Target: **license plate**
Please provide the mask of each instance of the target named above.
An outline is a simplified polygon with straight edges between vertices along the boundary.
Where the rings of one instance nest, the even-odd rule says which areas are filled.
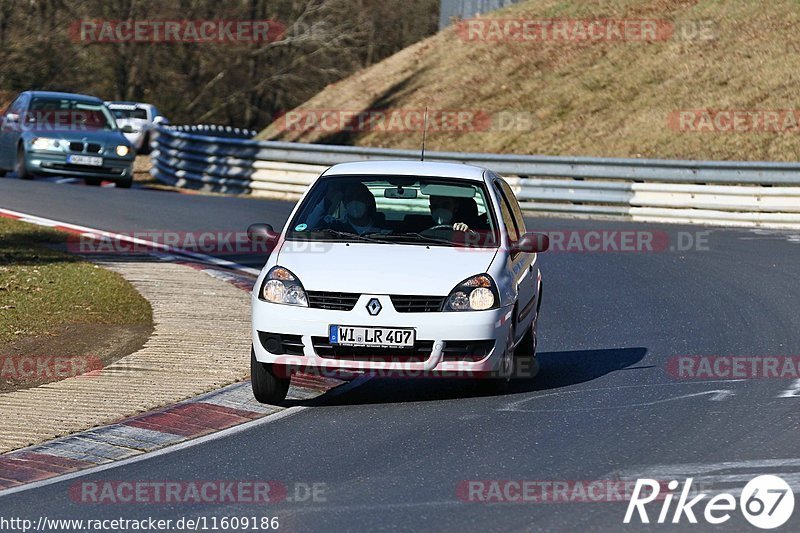
[[[390,328],[360,327],[336,325],[331,325],[329,332],[329,340],[331,344],[347,346],[390,347],[402,348],[413,347],[415,342],[415,330],[410,328]]]
[[[96,166],[98,167],[103,165],[103,158],[94,156],[72,155],[68,155],[67,162],[71,164],[91,166]]]

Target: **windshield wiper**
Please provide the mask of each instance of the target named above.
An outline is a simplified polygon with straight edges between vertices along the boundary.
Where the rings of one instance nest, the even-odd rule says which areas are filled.
[[[337,230],[330,228],[326,228],[322,229],[316,230],[311,233],[322,233],[336,237],[347,239],[356,239],[367,242],[387,244],[392,244],[389,242],[374,238],[372,235],[380,235],[376,233],[371,233],[360,235],[356,233]]]
[[[417,232],[408,232],[404,233],[380,234],[381,238],[395,240],[404,240],[412,242],[427,242],[427,243],[443,245],[454,247],[457,244],[448,240],[427,236]],[[367,237],[373,233],[366,233]]]

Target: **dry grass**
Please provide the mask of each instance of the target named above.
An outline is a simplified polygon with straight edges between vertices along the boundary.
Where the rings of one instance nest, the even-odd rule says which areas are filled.
[[[800,22],[796,1],[777,0],[766,3],[753,0],[600,0],[591,2],[538,0],[519,4],[491,15],[498,18],[653,18],[681,23],[709,19],[717,26],[714,40],[611,43],[472,43],[463,41],[451,28],[406,49],[375,66],[327,88],[300,108],[360,110],[387,108],[395,109],[478,110],[485,113],[526,112],[535,118],[531,128],[499,131],[494,126],[488,131],[464,133],[430,133],[428,144],[430,150],[486,151],[508,153],[646,157],[694,159],[796,160],[800,143],[798,132],[774,133],[682,133],[668,126],[669,113],[684,109],[728,109],[751,110],[798,109],[797,88],[800,75],[800,34],[794,30]],[[317,131],[281,132],[273,123],[259,137],[310,142],[335,142],[368,146],[417,148],[421,140],[418,132],[373,132],[333,135]]]
[[[53,249],[53,246],[62,245],[66,239],[64,235],[55,231],[0,217],[0,344],[22,338],[49,334],[63,327],[78,324],[131,325],[149,325],[153,322],[150,304],[120,275],[81,260],[77,256]]]
[[[0,90],[0,112],[4,111],[11,103],[16,95],[16,94],[10,91]]]
[[[149,337],[153,329],[151,305],[122,276],[53,248],[63,246],[65,237],[63,233],[0,217],[0,367],[0,393],[32,387],[67,377],[72,374],[60,374],[56,368],[68,368],[54,361],[71,359],[83,370],[96,370],[98,364],[104,366],[139,349]],[[30,373],[34,360],[37,370]]]

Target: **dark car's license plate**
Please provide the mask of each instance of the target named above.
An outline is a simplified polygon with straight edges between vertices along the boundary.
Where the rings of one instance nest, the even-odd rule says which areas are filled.
[[[67,158],[67,163],[76,165],[95,166],[99,167],[103,165],[103,158],[95,156],[69,155]]]

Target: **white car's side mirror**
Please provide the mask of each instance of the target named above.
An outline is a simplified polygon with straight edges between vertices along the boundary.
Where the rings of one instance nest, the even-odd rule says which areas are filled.
[[[247,235],[249,240],[254,243],[261,242],[269,242],[277,239],[278,236],[271,225],[267,224],[257,223],[249,226],[247,230]]]
[[[526,233],[516,242],[511,245],[511,249],[512,253],[522,252],[529,253],[538,253],[545,252],[549,247],[549,238],[547,235],[539,233]]]

